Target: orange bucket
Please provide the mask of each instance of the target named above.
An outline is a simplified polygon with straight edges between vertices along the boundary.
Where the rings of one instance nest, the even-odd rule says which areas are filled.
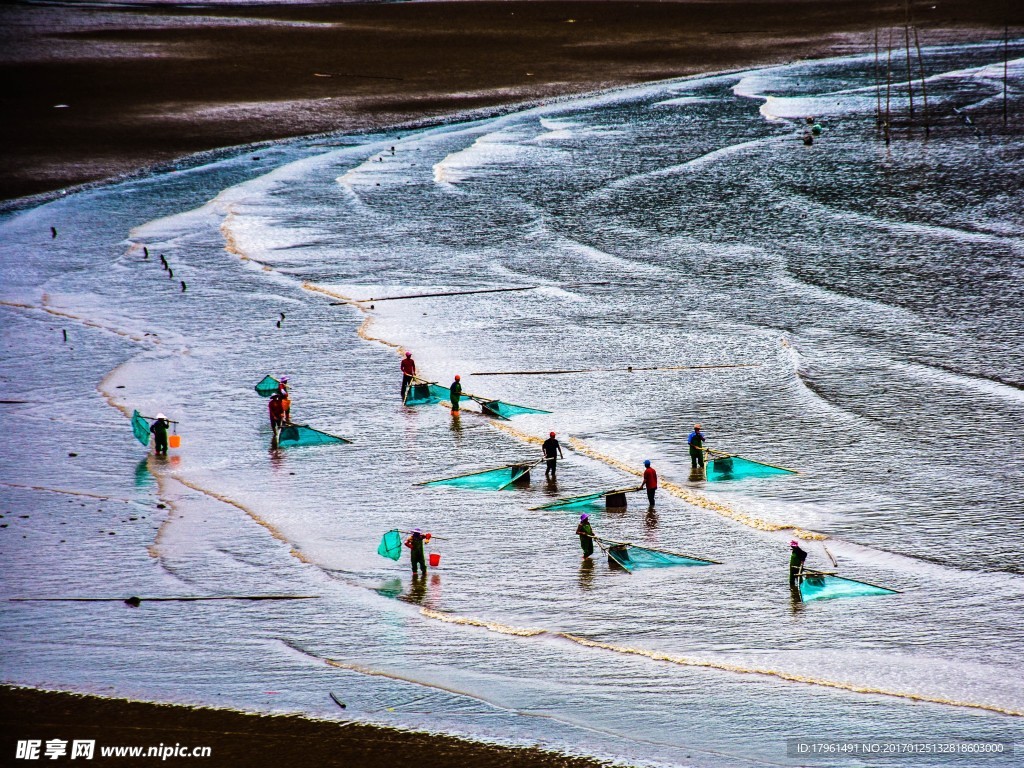
[[[181,442],[181,435],[173,434],[168,437],[169,448],[180,448]]]
[[[429,553],[429,565],[432,567],[438,567],[440,563],[441,559],[441,555],[435,552]]]

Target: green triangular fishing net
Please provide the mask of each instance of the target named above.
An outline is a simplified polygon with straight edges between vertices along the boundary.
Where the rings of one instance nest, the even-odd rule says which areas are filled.
[[[622,494],[638,490],[637,487],[615,489],[599,491],[571,497],[567,497],[547,504],[531,508],[533,510],[551,510],[572,509],[590,506],[598,502],[605,497],[614,494]]]
[[[801,600],[805,602],[835,598],[872,596],[896,594],[896,590],[889,589],[868,584],[854,580],[832,575],[818,574],[807,574],[802,577],[799,586]]]
[[[255,391],[261,396],[270,398],[278,390],[280,383],[277,379],[267,374],[255,387]]]
[[[401,558],[403,544],[400,533],[397,529],[386,532],[383,536],[377,550],[378,554],[392,560],[397,561]]]
[[[704,566],[716,563],[713,561],[695,558],[680,554],[646,548],[626,543],[626,544],[601,540],[606,547],[608,557],[630,572],[638,568],[653,568],[683,566]]]
[[[707,461],[705,469],[707,481],[738,480],[789,474],[797,474],[792,470],[786,469],[769,465],[743,458],[739,456],[720,456]]]
[[[341,437],[333,435],[302,425],[292,424],[281,428],[277,442],[280,447],[321,445],[339,443],[351,443],[351,441]]]
[[[431,382],[417,382],[410,384],[407,390],[404,403],[408,406],[413,406],[433,404],[450,401],[450,389]]]
[[[489,401],[479,400],[481,407],[484,412],[506,419],[523,414],[547,414],[552,412],[539,409],[508,403],[498,400]]]
[[[131,424],[135,438],[142,444],[148,447],[150,440],[150,426],[147,420],[136,410],[132,414]]]
[[[530,470],[532,465],[526,464],[524,465],[509,465],[489,470],[484,470],[472,473],[420,483],[418,485],[429,487],[451,487],[475,490],[501,490],[511,485],[525,476]]]

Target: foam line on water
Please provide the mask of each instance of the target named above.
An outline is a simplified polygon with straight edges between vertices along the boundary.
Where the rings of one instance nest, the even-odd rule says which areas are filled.
[[[846,681],[814,677],[771,668],[747,666],[718,660],[696,658],[647,649],[601,642],[570,633],[515,627],[495,622],[443,613],[424,608],[420,613],[427,618],[458,625],[484,629],[506,635],[528,638],[545,636],[565,640],[583,647],[625,655],[636,656],[680,666],[710,669],[742,675],[755,675],[793,682],[867,695],[877,695],[941,705],[983,710],[1016,717],[1024,717],[1024,711],[989,703],[954,699],[902,690],[889,689]]]

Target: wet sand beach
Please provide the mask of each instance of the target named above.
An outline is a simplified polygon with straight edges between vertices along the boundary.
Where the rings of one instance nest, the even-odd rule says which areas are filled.
[[[204,150],[333,130],[356,131],[442,119],[453,114],[710,71],[868,50],[876,27],[904,24],[904,4],[783,0],[661,3],[512,1],[508,2],[447,2],[375,4],[177,7],[173,4],[131,7],[16,5],[0,8],[0,73],[8,86],[1,98],[3,158],[0,198],[9,199],[102,179]],[[1004,25],[1022,23],[1020,4],[945,0],[913,6],[914,19],[926,44],[998,37]]]
[[[31,739],[95,740],[95,765],[139,765],[139,758],[100,756],[100,748],[113,746],[140,747],[181,745],[190,749],[210,747],[209,758],[167,758],[167,765],[198,759],[206,767],[307,765],[376,767],[422,765],[426,764],[486,768],[515,765],[525,768],[598,768],[606,763],[534,748],[515,748],[469,741],[446,735],[399,730],[355,722],[316,720],[293,716],[270,716],[207,708],[194,708],[4,686],[0,691],[0,720],[4,733],[2,755],[14,756],[17,741]]]

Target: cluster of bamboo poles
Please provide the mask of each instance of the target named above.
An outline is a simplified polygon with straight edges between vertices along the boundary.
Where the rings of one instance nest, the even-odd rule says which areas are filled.
[[[915,117],[913,58],[911,47],[911,35],[916,52],[921,94],[923,105],[923,125],[926,138],[930,132],[930,117],[927,93],[927,83],[918,27],[913,22],[910,0],[905,0],[903,31],[906,68],[906,84],[908,95],[909,118],[912,122]],[[889,26],[888,31],[888,39],[886,47],[885,88],[884,111],[883,110],[880,63],[879,28],[874,29],[874,50],[875,54],[874,75],[876,90],[876,126],[883,134],[886,145],[890,143],[891,137],[893,97],[893,71],[894,35],[899,35],[899,27]]]
[[[919,30],[914,20],[911,0],[904,0],[904,17],[902,26],[903,46],[905,58],[908,117],[912,125],[915,118],[915,78],[913,74],[914,66],[911,39],[916,56],[922,106],[922,117],[925,139],[930,135],[931,121],[927,89],[927,79],[921,47]],[[879,28],[874,28],[874,77],[876,89],[876,127],[882,134],[887,145],[891,142],[893,111],[893,81],[894,69],[899,67],[898,61],[894,64],[894,51],[897,61],[901,53],[898,48],[894,49],[894,37],[898,39],[900,32],[900,25],[887,27],[888,37],[885,54],[885,89],[883,110],[880,34]],[[1009,25],[1005,23],[1003,42],[1002,105],[1002,119],[1004,126],[1008,121],[1008,72],[1009,50]],[[974,125],[966,114],[963,119],[967,125]]]

